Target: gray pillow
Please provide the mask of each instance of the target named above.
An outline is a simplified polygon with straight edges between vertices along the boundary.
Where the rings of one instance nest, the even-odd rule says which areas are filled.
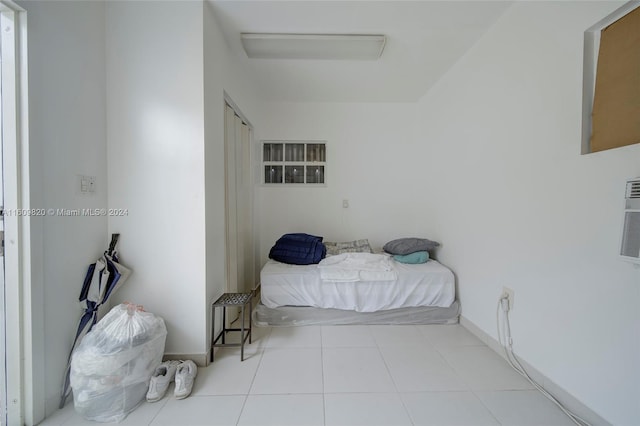
[[[332,255],[336,255],[344,253],[351,253],[356,252],[367,253],[371,253],[373,252],[367,239],[360,239],[362,240],[357,240],[345,242],[324,242],[326,247],[328,256]]]
[[[383,247],[383,250],[388,253],[395,255],[405,255],[419,251],[428,251],[434,249],[440,245],[438,242],[423,238],[401,238],[386,243]]]

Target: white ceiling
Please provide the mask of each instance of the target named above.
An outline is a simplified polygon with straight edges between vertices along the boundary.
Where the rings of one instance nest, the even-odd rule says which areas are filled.
[[[256,82],[261,99],[271,101],[314,102],[397,102],[416,101],[480,38],[512,3],[507,1],[334,1],[330,0],[318,1],[230,1],[210,0],[228,45]],[[378,61],[248,59],[241,45],[240,32],[291,33],[367,33],[386,34],[387,42],[382,56]]]

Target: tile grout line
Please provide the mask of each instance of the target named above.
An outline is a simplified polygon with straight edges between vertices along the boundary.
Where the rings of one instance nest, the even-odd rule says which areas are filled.
[[[499,425],[503,424],[496,418],[494,413],[485,405],[476,393],[476,392],[468,381],[463,378],[455,367],[455,366],[450,363],[447,356],[441,351],[441,348],[445,348],[448,346],[446,345],[439,346],[432,340],[427,336],[423,334],[423,335],[432,345],[435,351],[444,361],[451,369],[455,375],[467,388],[466,390],[462,391],[449,391],[460,393],[464,392],[469,393],[479,402],[496,422]],[[486,347],[486,344],[481,345]],[[459,345],[462,346],[468,346],[466,345]]]
[[[473,388],[470,383],[466,380],[449,360],[447,356],[440,350],[443,348],[447,348],[447,345],[439,346],[434,344],[433,347],[436,352],[444,361],[451,369],[455,375],[460,381],[462,383],[467,387],[466,391],[473,393]],[[459,347],[466,347],[464,344]],[[485,346],[487,345],[482,345]]]
[[[477,395],[476,390],[471,389],[470,392],[480,403],[487,411],[491,416],[493,418],[494,418],[498,425],[502,425],[502,424],[493,411],[483,402],[481,398]]]
[[[326,420],[327,416],[326,409],[325,386],[324,379],[324,348],[323,331],[324,327],[320,325],[320,353],[321,361],[320,365],[321,371],[322,393],[323,421],[323,425],[326,426]]]
[[[415,424],[414,420],[411,414],[406,405],[401,393],[395,380],[391,372],[388,364],[381,349],[381,347],[378,343],[377,339],[373,336],[376,343],[376,347],[381,358],[385,366],[387,372],[394,386],[396,393],[397,397],[399,398],[406,415],[412,425],[416,425]],[[420,330],[414,327],[419,335],[421,335]],[[373,335],[373,331],[371,334]]]
[[[503,425],[498,419],[495,414],[481,399],[476,392],[481,391],[481,390],[474,389],[472,385],[468,381],[463,378],[455,367],[455,366],[450,363],[447,356],[445,356],[444,352],[443,354],[438,346],[434,345],[436,352],[440,355],[453,371],[454,373],[468,388],[465,392],[470,393],[476,400],[480,402],[481,406],[485,408],[490,415],[496,422],[499,425]],[[489,347],[483,341],[483,345],[461,345],[461,347]],[[445,344],[443,347],[447,347]]]
[[[272,328],[270,327],[267,339],[265,341],[265,346],[260,349],[260,358],[257,366],[248,389],[246,395],[244,395],[244,400],[240,411],[238,415],[238,418],[235,424],[238,425],[241,417],[243,413],[249,396],[250,396],[253,385],[259,369],[260,369],[267,343],[271,335]]]
[[[152,425],[155,420],[159,415],[161,411],[165,408],[169,400],[169,398],[166,398],[166,400],[154,415],[148,423],[148,426],[152,426]],[[170,389],[167,389],[167,393],[169,390]]]

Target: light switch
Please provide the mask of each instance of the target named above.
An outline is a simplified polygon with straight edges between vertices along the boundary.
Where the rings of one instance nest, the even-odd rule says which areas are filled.
[[[348,208],[349,206],[349,200],[347,199],[343,199],[342,203],[342,207],[344,208]]]
[[[95,192],[96,181],[96,177],[94,176],[80,175],[76,175],[76,193],[80,195],[93,195]]]

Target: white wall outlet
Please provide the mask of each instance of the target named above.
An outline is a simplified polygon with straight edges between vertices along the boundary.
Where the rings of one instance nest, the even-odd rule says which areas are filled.
[[[344,208],[348,208],[349,206],[349,200],[347,199],[343,199],[342,203],[342,207]]]
[[[503,287],[502,294],[501,296],[507,296],[507,297],[509,301],[509,310],[512,310],[514,306],[514,293],[513,289],[507,287]]]

